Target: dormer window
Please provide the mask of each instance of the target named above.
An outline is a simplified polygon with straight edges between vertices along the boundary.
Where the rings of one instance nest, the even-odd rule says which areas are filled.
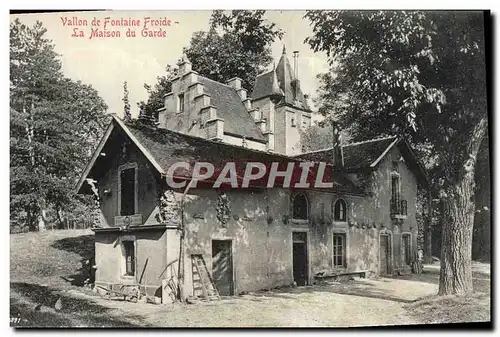
[[[179,94],[178,97],[178,106],[177,110],[179,114],[180,113],[184,112],[185,104],[184,94]]]

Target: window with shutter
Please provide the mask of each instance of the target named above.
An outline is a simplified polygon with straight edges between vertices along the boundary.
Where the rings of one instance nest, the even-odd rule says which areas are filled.
[[[346,265],[346,234],[336,233],[334,234],[333,235],[333,266],[336,267],[345,267]]]
[[[120,215],[125,216],[130,215],[134,215],[136,210],[135,209],[135,168],[128,168],[130,169],[125,169],[120,172],[121,186],[121,204]]]

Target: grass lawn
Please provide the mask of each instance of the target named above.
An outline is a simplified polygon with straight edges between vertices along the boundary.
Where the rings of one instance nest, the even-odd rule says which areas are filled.
[[[436,296],[438,295],[425,296],[414,302],[405,306],[409,313],[419,321],[428,324],[467,322],[486,322],[491,321],[491,298],[490,293],[491,289],[490,268],[489,264],[477,262],[473,262],[472,268],[473,272],[473,281],[474,293],[470,295],[464,296],[451,295],[447,296]],[[423,274],[413,275],[411,279],[436,284],[436,294],[439,277],[439,262],[432,265],[425,265]]]
[[[467,296],[458,296],[452,295],[439,297],[435,296],[430,297],[414,302],[406,307],[410,314],[415,317],[420,321],[425,324],[453,323],[462,322],[487,322],[491,321],[490,294],[482,293],[474,293]]]
[[[26,327],[111,326],[131,326],[139,324],[135,317],[120,317],[121,313],[97,304],[85,298],[76,297],[72,295],[76,292],[93,294],[89,288],[83,287],[83,283],[88,275],[88,267],[82,263],[94,256],[94,238],[91,230],[60,230],[54,231],[23,233],[10,235],[10,280],[11,284],[10,301],[11,326]],[[62,305],[61,310],[56,310],[55,305],[60,298]]]
[[[11,282],[16,282],[55,286],[62,288],[67,288],[73,285],[82,286],[87,274],[83,267],[82,262],[94,257],[94,237],[91,230],[58,230],[39,233],[34,232],[15,234],[10,234],[10,274]]]

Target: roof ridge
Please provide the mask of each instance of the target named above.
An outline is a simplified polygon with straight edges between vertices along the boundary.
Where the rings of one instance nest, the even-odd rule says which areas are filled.
[[[324,151],[329,151],[333,149],[333,147],[327,147],[329,148],[324,148],[317,150],[310,151],[301,153],[295,156],[299,156],[307,154],[316,153]]]
[[[224,86],[232,89],[235,91],[237,90],[235,88],[228,85],[224,83],[211,79],[207,77],[199,75],[201,76],[198,77],[200,77],[207,80]]]
[[[380,141],[385,140],[398,138],[394,135],[392,136],[388,136],[376,138],[371,139],[357,142],[355,142],[343,145],[343,147],[352,146],[363,144],[371,142]]]
[[[169,129],[165,128],[161,128],[149,126],[129,124],[129,122],[123,122],[126,127],[130,127],[134,128],[135,127],[140,129],[145,127],[151,130],[166,133],[173,133],[200,141],[207,142],[233,148],[242,148],[248,151],[260,153],[292,159],[293,157],[282,154],[275,152],[264,151],[256,149],[250,148],[245,147],[233,144],[217,141],[212,140],[197,136],[187,134],[182,132]]]
[[[270,73],[273,72],[274,69],[270,69],[272,70],[267,70],[257,75],[256,77],[262,76]]]
[[[342,147],[353,146],[376,141],[380,141],[384,140],[393,139],[397,137],[398,136],[387,136],[385,137],[375,138],[373,139],[357,142],[342,145]],[[308,151],[297,155],[295,156],[300,156],[306,154],[316,153],[325,151],[329,151],[333,149],[333,147],[326,147],[328,148],[317,149],[319,150]]]

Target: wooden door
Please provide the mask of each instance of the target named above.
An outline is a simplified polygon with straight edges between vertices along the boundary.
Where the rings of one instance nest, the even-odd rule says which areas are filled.
[[[293,244],[293,274],[294,280],[298,286],[303,286],[307,284],[308,276],[307,251],[307,232],[292,232]]]
[[[386,275],[390,273],[390,248],[389,235],[381,235],[380,238],[380,274],[382,275]]]
[[[220,295],[227,296],[232,296],[234,291],[233,280],[233,273],[232,250],[232,240],[212,240],[212,274],[214,282]]]

